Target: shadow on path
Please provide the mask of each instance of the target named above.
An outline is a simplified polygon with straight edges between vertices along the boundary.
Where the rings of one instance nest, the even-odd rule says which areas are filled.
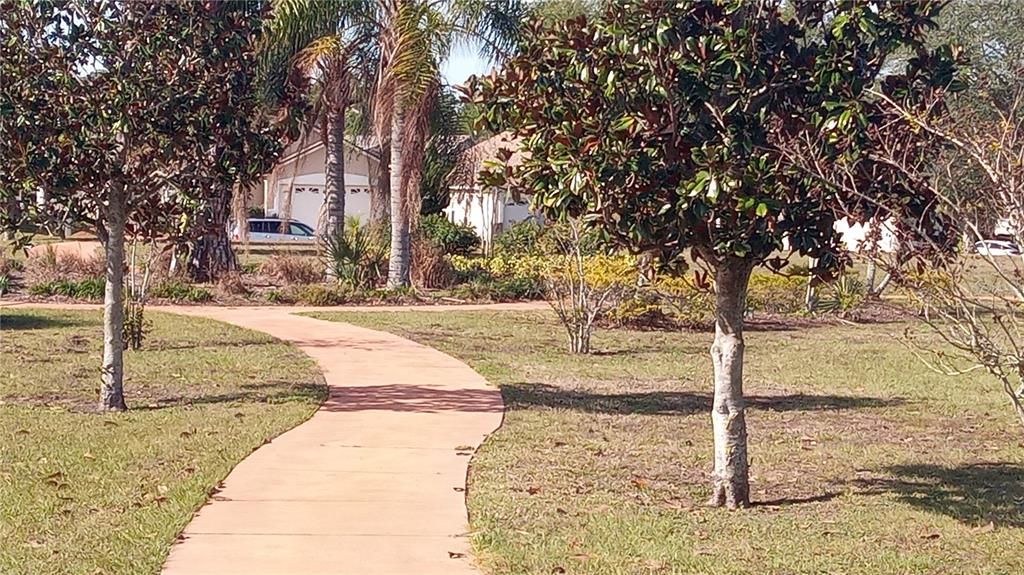
[[[405,384],[384,384],[333,388],[330,396],[321,409],[330,412],[380,411],[433,413],[444,412],[500,413],[504,410],[500,396],[495,390],[481,389],[446,389],[427,385]]]

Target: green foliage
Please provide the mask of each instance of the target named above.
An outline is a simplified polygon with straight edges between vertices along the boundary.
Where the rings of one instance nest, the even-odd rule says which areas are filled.
[[[427,216],[441,213],[449,204],[450,198],[449,190],[465,176],[458,169],[465,139],[465,130],[462,107],[457,96],[450,89],[442,88],[434,100],[429,113],[428,135],[423,160],[422,177],[420,183],[420,213]]]
[[[255,57],[269,2],[165,2],[159,3],[69,0],[59,10],[49,2],[12,2],[0,12],[0,27],[7,37],[23,40],[0,44],[0,62],[5,88],[0,96],[0,154],[6,161],[0,184],[0,200],[17,203],[17,210],[40,225],[68,221],[99,225],[108,219],[112,201],[127,211],[128,234],[154,237],[181,234],[196,228],[209,193],[221,187],[250,182],[264,173],[283,149],[281,134],[251,87]],[[19,193],[27,189],[43,191],[46,201],[37,203],[35,193]]]
[[[543,298],[544,294],[544,285],[538,278],[519,276],[496,278],[489,276],[481,276],[459,285],[452,291],[452,295],[457,298],[474,301],[508,302],[512,301],[535,300]]]
[[[833,2],[804,2],[793,12],[774,0],[690,2],[637,1],[611,2],[601,18],[572,20],[556,27],[531,23],[520,53],[497,76],[478,79],[466,89],[470,101],[484,107],[483,120],[494,130],[510,130],[524,152],[516,165],[504,165],[507,154],[484,175],[485,184],[519,186],[554,220],[577,216],[633,251],[657,250],[664,262],[674,262],[689,248],[716,265],[785,264],[771,256],[787,242],[791,250],[816,258],[815,274],[827,277],[843,265],[841,237],[831,225],[845,205],[857,205],[856,218],[869,218],[882,209],[922,224],[899,229],[900,233],[924,233],[946,243],[955,233],[934,214],[932,193],[871,157],[878,126],[900,133],[900,147],[918,154],[929,136],[899,117],[888,116],[870,90],[877,86],[886,96],[913,105],[931,97],[934,114],[942,113],[941,94],[955,87],[957,53],[943,46],[929,53],[921,44],[944,2],[923,0],[886,4],[843,2],[840,15],[832,15]],[[821,183],[821,177],[808,175],[810,166],[837,167],[857,182],[856,190]],[[904,61],[898,70],[883,65],[908,48],[921,56]]]
[[[294,299],[287,293],[277,290],[271,290],[266,292],[264,297],[268,303],[277,304],[293,303]]]
[[[205,288],[193,285],[180,280],[169,280],[155,286],[151,291],[151,296],[155,298],[164,299],[179,302],[186,302],[199,303],[211,301],[213,298],[213,294]]]
[[[137,350],[142,348],[143,342],[153,323],[145,318],[145,306],[131,299],[126,299],[124,305],[123,345],[125,349],[132,350]]]
[[[382,230],[369,225],[362,225],[357,217],[347,217],[343,235],[321,237],[325,263],[330,268],[330,274],[340,282],[354,288],[370,288],[376,286],[385,273],[387,264],[388,244],[383,236]]]
[[[814,303],[814,310],[819,312],[844,314],[860,306],[866,297],[866,286],[857,276],[850,274],[844,274],[823,288],[822,292]]]
[[[21,261],[17,260],[10,256],[4,251],[0,250],[0,275],[9,275],[13,272],[18,272],[23,271],[24,267],[23,263]]]
[[[479,250],[481,239],[471,226],[457,224],[449,220],[442,214],[431,214],[420,219],[419,230],[424,237],[442,250],[444,254],[451,254],[463,256],[467,256]]]
[[[297,291],[295,295],[297,301],[302,304],[313,306],[330,306],[339,305],[345,302],[347,291],[338,286],[332,285],[315,284],[304,286]]]
[[[747,292],[747,310],[775,314],[799,314],[806,311],[806,296],[809,279],[805,276],[786,276],[768,273],[752,274]]]
[[[0,274],[0,296],[1,296],[9,292],[12,284],[10,276],[6,274]]]
[[[104,298],[105,280],[101,278],[88,278],[80,280],[58,280],[42,283],[37,283],[29,286],[29,294],[39,296],[62,296],[75,299],[98,300]]]
[[[539,241],[543,231],[542,225],[533,220],[525,220],[516,223],[499,235],[493,242],[493,250],[495,255],[504,256],[515,256],[533,254],[540,250]]]

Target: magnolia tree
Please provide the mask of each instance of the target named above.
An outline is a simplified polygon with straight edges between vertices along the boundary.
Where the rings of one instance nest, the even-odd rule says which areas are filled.
[[[238,117],[251,111],[242,92],[247,88],[232,69],[242,65],[265,9],[261,2],[123,2],[112,0],[65,0],[46,2],[7,0],[0,11],[0,69],[5,84],[0,94],[0,147],[6,164],[0,189],[5,201],[18,203],[20,217],[36,223],[67,221],[92,225],[106,250],[104,338],[99,407],[105,410],[126,410],[123,387],[123,288],[126,236],[175,235],[202,210],[217,188],[249,171],[243,161],[249,143],[256,140],[267,146],[263,130]]]
[[[481,178],[490,185],[518,184],[552,218],[578,217],[603,231],[607,239],[636,252],[656,251],[665,263],[679,263],[685,254],[713,270],[716,298],[715,338],[711,353],[714,370],[713,426],[715,442],[712,505],[734,508],[749,504],[747,431],[743,390],[743,314],[748,281],[755,266],[779,270],[787,263],[780,253],[799,253],[813,258],[812,275],[828,279],[846,263],[840,236],[833,228],[841,208],[866,196],[856,217],[869,220],[883,203],[919,218],[931,203],[930,190],[872,183],[850,194],[844,187],[828,186],[791,159],[785,148],[794,137],[804,134],[831,145],[815,148],[819,165],[857,163],[872,154],[872,141],[863,133],[877,120],[875,87],[893,55],[916,51],[922,55],[898,67],[888,66],[885,92],[907,94],[917,85],[900,79],[914,78],[921,84],[949,81],[934,71],[949,50],[927,58],[923,39],[944,2],[927,0],[897,2],[744,0],[678,1],[635,0],[610,3],[602,17],[590,22],[582,17],[553,27],[532,24],[519,54],[497,74],[471,82],[466,91],[492,129],[508,129],[517,137],[525,158],[520,164],[494,166]]]

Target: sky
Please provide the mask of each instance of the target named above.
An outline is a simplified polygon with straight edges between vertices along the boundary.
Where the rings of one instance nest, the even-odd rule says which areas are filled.
[[[491,72],[491,65],[477,55],[476,46],[459,46],[454,49],[443,67],[442,72],[448,84],[455,85],[463,84],[468,77],[474,74],[479,75]]]

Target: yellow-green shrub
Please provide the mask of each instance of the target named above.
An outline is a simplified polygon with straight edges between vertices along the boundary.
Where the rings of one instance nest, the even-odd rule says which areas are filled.
[[[768,273],[754,273],[750,279],[747,294],[747,310],[777,314],[791,314],[800,313],[805,310],[808,278],[800,276],[786,276]]]

